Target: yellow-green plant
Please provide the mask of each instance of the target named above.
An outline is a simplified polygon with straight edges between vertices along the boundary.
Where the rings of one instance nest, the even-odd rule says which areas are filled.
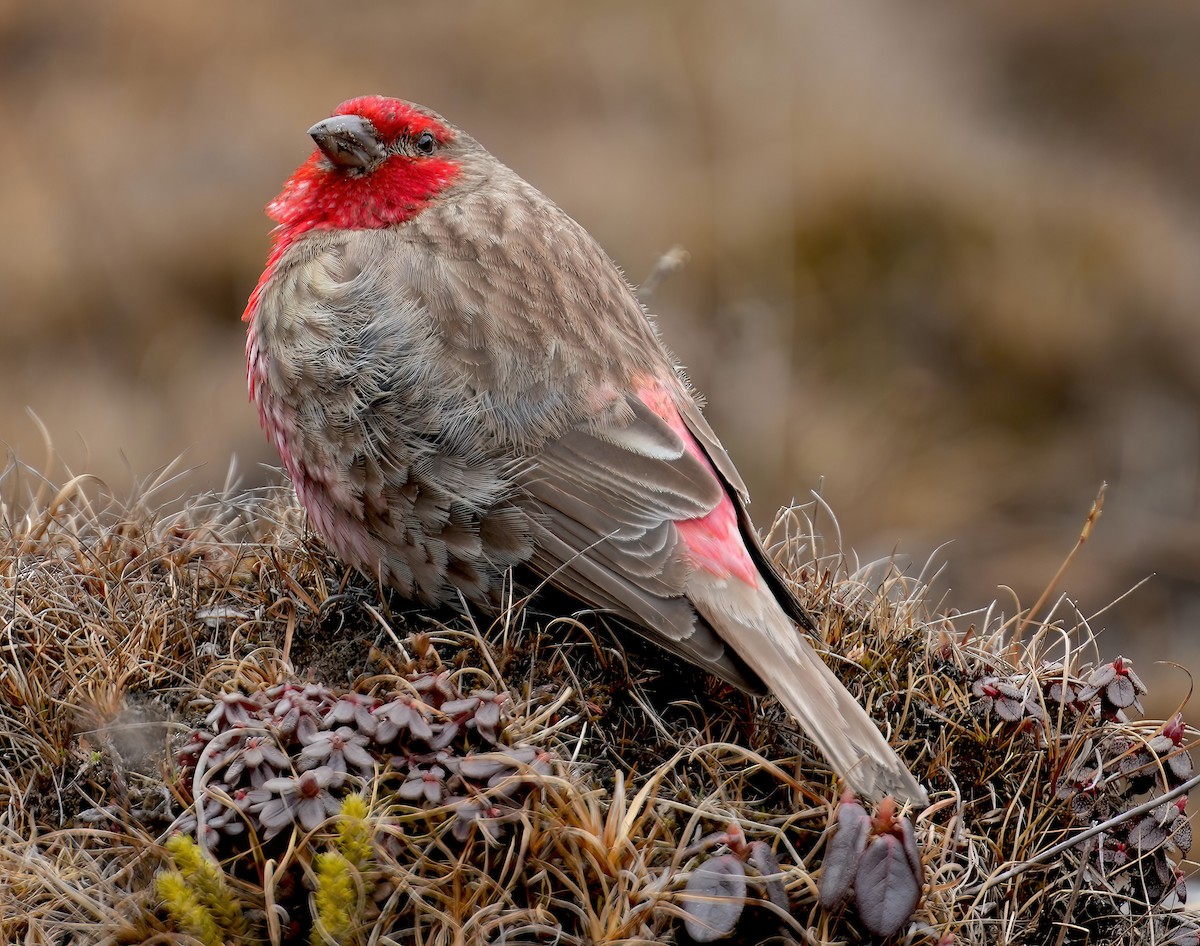
[[[160,872],[156,879],[156,889],[171,918],[179,929],[193,936],[206,946],[222,946],[224,937],[210,911],[193,888],[178,870]]]
[[[226,943],[244,943],[249,933],[249,925],[243,912],[241,901],[232,891],[219,864],[205,854],[191,837],[180,834],[168,840],[166,845],[176,869],[161,871],[156,878],[156,890],[170,916],[178,926],[208,946],[222,946]]]
[[[314,860],[315,886],[313,901],[314,926],[312,933],[312,943],[317,946],[330,942],[347,945],[358,941],[354,931],[372,887],[368,869],[374,862],[372,831],[367,819],[368,805],[361,794],[351,794],[343,801],[337,823],[336,849],[318,854]]]
[[[344,798],[337,823],[337,848],[348,862],[361,872],[374,861],[373,832],[367,819],[368,807],[366,800],[361,794],[352,794]]]

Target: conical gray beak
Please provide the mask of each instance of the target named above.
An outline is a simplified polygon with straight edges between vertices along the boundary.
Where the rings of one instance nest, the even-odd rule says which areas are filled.
[[[313,125],[308,131],[318,147],[334,165],[343,167],[369,170],[383,161],[386,156],[386,151],[373,124],[367,119],[357,115],[339,115],[321,121]]]

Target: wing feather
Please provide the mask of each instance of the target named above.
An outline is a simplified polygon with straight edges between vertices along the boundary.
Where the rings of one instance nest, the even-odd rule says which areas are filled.
[[[724,487],[704,462],[688,451],[680,435],[640,400],[631,394],[620,426],[576,428],[542,447],[535,461],[518,471],[518,483],[536,506],[532,566],[560,588],[596,608],[607,610],[647,631],[658,644],[742,688],[761,690],[757,678],[695,610],[685,593],[693,567],[675,522],[707,516],[724,497]]]

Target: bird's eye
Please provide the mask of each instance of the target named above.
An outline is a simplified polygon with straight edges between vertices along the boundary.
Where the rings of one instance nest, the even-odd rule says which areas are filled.
[[[433,134],[429,131],[425,131],[416,139],[415,146],[418,152],[424,155],[428,155],[432,154],[436,146],[436,140]]]

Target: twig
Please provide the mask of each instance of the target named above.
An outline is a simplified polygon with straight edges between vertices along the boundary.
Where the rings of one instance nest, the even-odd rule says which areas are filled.
[[[1090,536],[1092,531],[1102,512],[1107,483],[1102,483],[1074,547],[1064,560],[1047,586],[1035,603],[1028,611],[1018,627],[1010,644],[1010,648],[1015,646],[1021,639],[1026,629],[1054,591],[1079,552]]]

